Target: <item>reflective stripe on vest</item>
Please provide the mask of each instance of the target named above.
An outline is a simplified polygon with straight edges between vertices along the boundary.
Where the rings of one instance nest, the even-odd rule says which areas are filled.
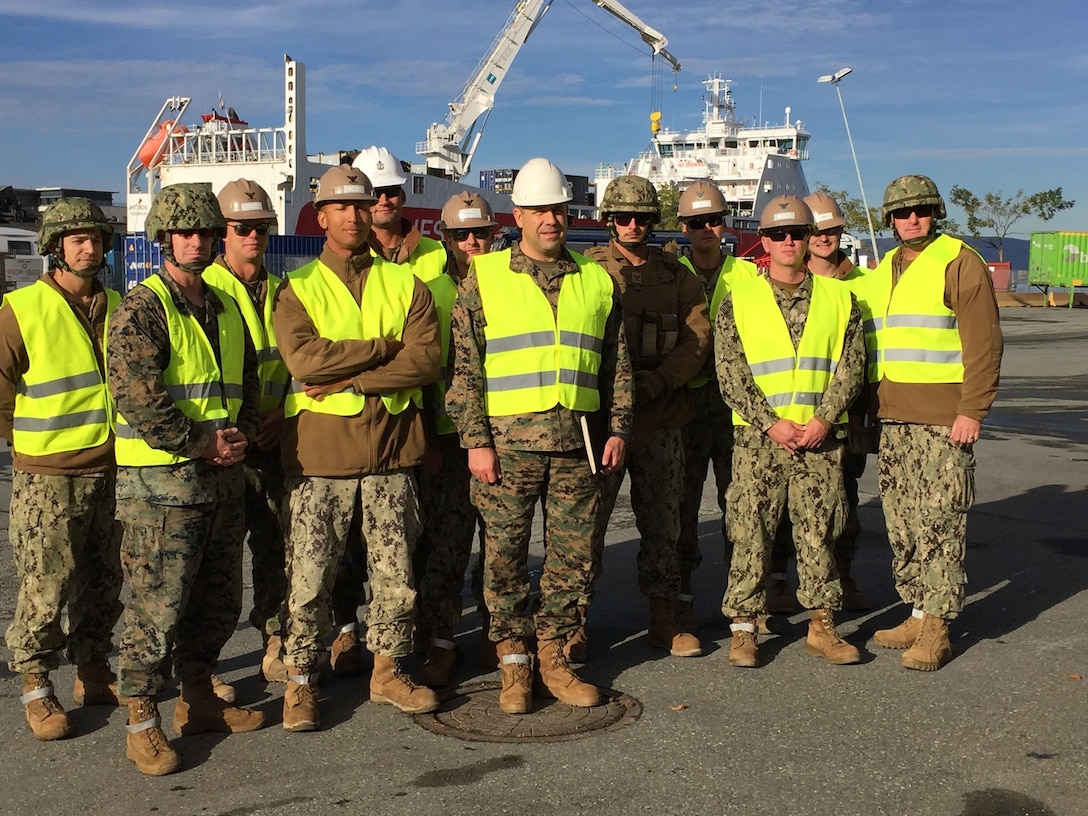
[[[813,417],[833,377],[842,354],[845,333],[851,308],[850,291],[841,281],[812,275],[812,298],[800,342],[795,350],[789,329],[768,280],[762,277],[735,285],[732,292],[735,319],[745,356],[756,383],[778,416],[803,424]],[[735,410],[732,418],[735,425],[748,425]],[[837,421],[845,422],[845,414]]]
[[[205,432],[225,428],[237,420],[242,402],[242,385],[245,350],[243,320],[235,300],[225,291],[208,284],[208,290],[222,302],[224,309],[217,317],[219,350],[223,365],[221,370],[205,331],[195,317],[181,314],[174,305],[170,291],[160,275],[153,274],[139,284],[152,290],[162,303],[166,314],[170,344],[170,360],[162,375],[165,388],[179,410]],[[151,447],[135,432],[118,410],[115,414],[116,453],[117,465],[138,467],[172,465],[192,459]]]
[[[510,249],[472,259],[487,325],[484,364],[486,413],[491,417],[541,412],[560,405],[572,410],[592,412],[600,407],[598,380],[606,321],[612,308],[613,283],[607,272],[594,261],[572,252],[579,271],[564,275],[556,311],[530,274],[510,271]]]
[[[740,282],[758,277],[758,268],[754,263],[730,256],[726,256],[719,272],[711,298],[708,304],[711,333],[713,337],[717,315],[722,302],[731,289]],[[688,388],[699,388],[705,386],[709,381],[709,377],[698,375],[688,382]],[[693,263],[688,256],[682,256],[679,261],[686,266],[702,281],[701,275],[695,270]]]
[[[878,283],[889,296],[881,302],[888,306],[878,314],[874,306],[874,325],[878,326],[877,382],[882,377],[900,383],[959,383],[963,382],[962,346],[955,313],[944,304],[946,269],[964,247],[962,241],[941,234],[909,264],[892,289],[892,261],[899,248],[887,254],[874,273],[878,278]]]
[[[290,377],[279,353],[275,338],[272,317],[272,309],[276,292],[282,284],[282,279],[272,275],[267,275],[267,284],[262,313],[258,314],[247,287],[228,269],[218,264],[211,264],[202,275],[204,281],[225,291],[234,298],[247,325],[258,358],[258,375],[261,391],[260,409],[263,414],[282,405],[288,388]]]
[[[9,293],[4,300],[16,316],[30,365],[17,383],[13,419],[13,448],[22,455],[39,456],[88,449],[101,445],[109,439],[112,405],[105,377],[86,327],[73,312],[67,299],[45,281],[39,280],[32,285]],[[106,288],[107,304],[106,326],[120,299],[119,292]],[[104,326],[102,342],[103,355],[106,345]]]
[[[318,259],[288,274],[292,289],[310,317],[319,336],[332,340],[366,340],[380,338],[401,340],[414,291],[415,279],[408,267],[390,263],[375,258],[363,287],[361,304],[356,302],[352,294],[341,279]],[[357,416],[365,409],[365,395],[357,393],[351,388],[325,396],[321,402],[306,396],[299,381],[293,378],[285,404],[286,417],[296,416],[304,410],[336,416]],[[389,414],[400,414],[413,402],[419,408],[422,404],[422,389],[416,387],[381,396],[381,400]]]

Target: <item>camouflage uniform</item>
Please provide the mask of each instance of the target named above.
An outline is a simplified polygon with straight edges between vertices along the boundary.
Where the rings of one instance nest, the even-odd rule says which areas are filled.
[[[495,447],[502,474],[496,485],[472,480],[472,500],[483,521],[486,554],[484,573],[485,597],[491,616],[490,639],[500,641],[533,633],[534,623],[526,608],[529,590],[527,555],[534,504],[542,499],[545,518],[545,558],[541,580],[541,604],[535,616],[536,633],[541,640],[561,639],[581,623],[578,608],[587,605],[592,569],[592,537],[599,501],[599,487],[586,459],[581,428],[576,413],[559,405],[539,413],[488,417],[484,401],[483,360],[486,350],[486,319],[475,273],[471,272],[461,283],[452,316],[453,375],[447,393],[446,409],[457,426],[463,448]],[[630,435],[634,389],[622,323],[621,307],[617,299],[607,321],[599,377],[602,410],[610,415],[610,434],[626,438]],[[542,265],[531,260],[515,246],[510,253],[510,271],[532,275],[555,310],[564,275],[577,273],[577,267],[566,251],[558,262]]]
[[[148,446],[190,459],[172,466],[119,467],[117,481],[118,515],[124,527],[120,561],[133,595],[126,610],[119,659],[119,693],[135,697],[153,697],[164,682],[158,668],[171,651],[176,674],[184,683],[210,676],[222,648],[232,635],[241,612],[245,480],[241,466],[222,467],[200,458],[215,432],[183,415],[164,385],[162,377],[172,355],[166,315],[159,297],[146,286],[136,286],[124,297],[111,322],[108,340],[110,387],[118,411]],[[165,271],[158,273],[172,296],[172,308],[199,321],[217,358],[221,360],[218,319],[225,309],[221,301],[206,287],[204,308],[192,305]],[[254,346],[244,328],[243,402],[235,425],[249,440],[255,436],[259,418],[259,387]]]
[[[733,479],[727,492],[727,526],[734,545],[727,591],[721,608],[727,617],[755,617],[765,613],[765,581],[773,537],[784,512],[788,507],[798,551],[799,601],[808,609],[837,609],[842,595],[832,552],[832,544],[841,531],[845,506],[841,464],[842,449],[841,430],[830,433],[821,449],[791,455],[765,434],[779,418],[758,386],[745,359],[735,319],[731,295],[723,303],[716,322],[715,356],[721,395],[750,425],[735,427]],[[816,416],[834,424],[863,387],[866,355],[860,309],[853,299],[842,352],[833,378],[816,410]],[[772,283],[771,287],[796,348],[805,326],[812,295],[812,276],[807,274],[792,294]]]

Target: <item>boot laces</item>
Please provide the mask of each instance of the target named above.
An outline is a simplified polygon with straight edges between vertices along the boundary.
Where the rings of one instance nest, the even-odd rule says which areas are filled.
[[[404,671],[399,662],[395,662],[393,674],[395,678],[405,685],[410,691],[414,691],[420,688],[413,680],[409,674]]]
[[[64,714],[63,709],[54,695],[52,694],[40,699],[41,704],[45,708],[47,715],[60,714]]]

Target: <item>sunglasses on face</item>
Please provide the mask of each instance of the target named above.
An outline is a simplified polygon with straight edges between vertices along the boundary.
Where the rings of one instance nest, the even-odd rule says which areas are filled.
[[[198,236],[203,239],[211,239],[217,237],[216,231],[212,229],[184,229],[173,231],[177,234],[186,239],[190,239],[194,236]]]
[[[485,240],[491,238],[491,227],[475,227],[473,228],[460,228],[447,230],[447,232],[455,242],[459,243],[467,240],[471,234],[478,240]]]
[[[932,217],[934,212],[934,205],[914,205],[909,207],[904,207],[893,210],[891,214],[894,219],[901,220],[909,219],[913,214],[919,218],[925,218]]]
[[[630,226],[632,222],[636,223],[639,227],[646,227],[654,220],[652,214],[646,213],[620,213],[612,216],[612,220],[617,226],[624,227]]]
[[[376,199],[380,200],[382,196],[390,200],[398,197],[403,192],[401,187],[397,186],[390,186],[384,187],[375,188],[374,192]]]
[[[245,237],[255,232],[260,236],[265,236],[271,231],[274,225],[266,222],[257,224],[244,224],[240,223],[230,224],[229,227],[233,230],[234,234],[240,237]]]
[[[723,216],[719,214],[716,214],[703,217],[685,219],[684,223],[692,230],[700,230],[705,227],[709,227],[713,228],[722,225],[723,221]]]
[[[778,243],[785,241],[787,237],[791,238],[794,242],[799,242],[810,235],[811,231],[806,227],[797,227],[785,229],[776,229],[768,230],[762,233],[764,237],[766,237],[773,242]]]
[[[841,236],[843,232],[843,227],[834,227],[823,230],[819,230],[814,233],[815,236]]]

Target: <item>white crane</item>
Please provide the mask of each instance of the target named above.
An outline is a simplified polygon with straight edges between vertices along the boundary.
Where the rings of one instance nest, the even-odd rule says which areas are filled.
[[[428,170],[457,180],[467,174],[495,100],[495,95],[519,50],[538,25],[555,0],[524,0],[517,2],[506,23],[471,77],[457,100],[448,104],[449,110],[445,122],[435,123],[428,128],[426,140],[416,144],[416,153],[425,158]],[[643,41],[650,45],[655,57],[660,56],[669,62],[674,72],[680,71],[680,63],[665,48],[668,41],[661,33],[647,25],[620,3],[613,0],[592,0],[595,4],[638,31]],[[655,132],[661,114],[656,110],[651,115],[651,129]]]

